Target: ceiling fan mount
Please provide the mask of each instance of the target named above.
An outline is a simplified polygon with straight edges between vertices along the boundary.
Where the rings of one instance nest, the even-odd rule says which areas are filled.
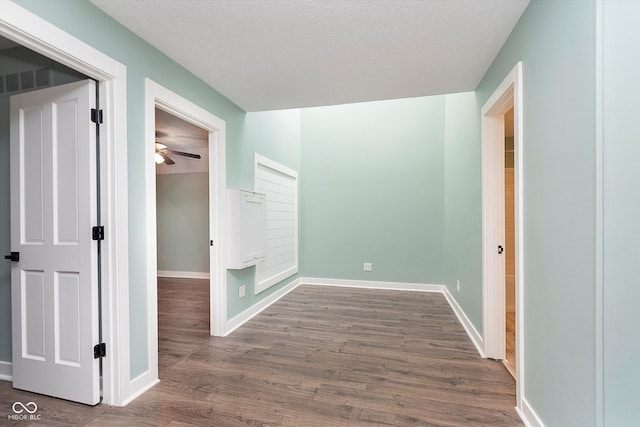
[[[168,154],[186,157],[194,159],[201,159],[201,155],[197,154],[180,151],[171,149],[167,147],[167,145],[157,142],[155,144],[155,160],[157,164],[165,163],[168,165],[174,165],[175,162]]]

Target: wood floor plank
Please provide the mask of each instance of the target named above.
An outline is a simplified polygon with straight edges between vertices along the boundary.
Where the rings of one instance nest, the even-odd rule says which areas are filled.
[[[515,379],[516,371],[516,339],[515,337],[516,333],[515,329],[516,325],[516,317],[515,312],[506,312],[506,357],[503,363],[510,373]]]
[[[99,405],[94,408],[12,390],[6,383],[0,383],[0,403],[6,406],[14,399],[32,398],[42,405],[42,415],[49,425],[249,426],[503,426],[522,425],[515,411],[515,387],[513,379],[499,362],[481,359],[445,299],[440,294],[311,286],[300,286],[224,339],[208,335],[209,309],[209,281],[193,279],[160,279],[158,286],[159,348],[160,383],[124,408]]]

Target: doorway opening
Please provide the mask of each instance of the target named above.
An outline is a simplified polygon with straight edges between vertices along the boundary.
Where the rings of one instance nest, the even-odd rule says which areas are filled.
[[[156,107],[155,112],[155,130],[157,255],[158,359],[159,378],[163,377],[165,370],[174,366],[194,351],[210,334],[210,297],[209,282],[210,276],[209,253],[209,175],[208,132]]]
[[[226,172],[225,122],[207,111],[147,78],[145,85],[145,167],[147,227],[147,299],[149,309],[147,323],[149,370],[138,379],[152,385],[158,381],[159,351],[158,343],[159,306],[170,320],[171,311],[180,309],[182,302],[171,308],[163,305],[174,291],[188,299],[205,299],[201,305],[208,305],[208,311],[200,306],[200,316],[190,319],[209,335],[222,336],[226,333],[227,314],[226,271],[223,258],[225,252]],[[186,219],[179,216],[185,212],[185,204],[177,206],[167,219],[167,211],[159,212],[158,188],[163,191],[184,181],[189,181],[183,191],[201,194],[205,190],[208,201],[204,206],[200,205],[198,217],[199,227],[191,217],[189,224],[178,224]],[[157,232],[161,228],[168,231],[179,227],[183,234],[190,234],[195,246],[184,250],[192,254],[191,259],[175,252],[174,241],[164,244],[165,239],[171,240],[171,234],[162,236]],[[182,141],[171,136],[171,132],[192,132],[191,138],[197,138],[199,142],[186,143],[186,134]],[[174,319],[173,330],[187,328],[189,320]],[[163,368],[175,358],[168,351],[161,361]],[[184,174],[156,174],[162,170],[174,171],[185,170]],[[176,197],[186,196],[174,188],[169,191]],[[171,290],[172,282],[174,287],[185,285],[183,289]],[[164,164],[155,163],[158,157],[163,157]],[[170,337],[162,345],[172,346]],[[189,286],[196,287],[188,298]],[[173,130],[169,127],[163,127],[168,123],[173,123]],[[168,166],[166,158],[175,163]],[[169,286],[168,293],[164,292],[165,285]],[[189,155],[200,155],[200,160]],[[207,312],[203,325],[202,315]]]
[[[518,63],[498,87],[481,109],[482,137],[482,216],[483,302],[483,337],[486,357],[504,361],[507,368],[511,368],[516,382],[516,409],[522,410],[522,391],[524,387],[524,307],[523,204],[523,124],[522,63]],[[508,136],[511,126],[509,122],[513,116],[513,136]],[[508,322],[508,318],[513,319],[513,323]],[[507,352],[507,347],[514,352]]]
[[[503,362],[505,366],[515,379],[516,356],[515,335],[516,314],[515,293],[515,226],[514,203],[514,120],[513,116],[514,110],[513,107],[506,112],[504,117],[505,123],[505,131],[504,190],[505,212],[505,243],[504,247],[505,259],[505,297],[506,315],[505,319],[506,327],[505,333],[506,337],[505,346],[506,350]]]

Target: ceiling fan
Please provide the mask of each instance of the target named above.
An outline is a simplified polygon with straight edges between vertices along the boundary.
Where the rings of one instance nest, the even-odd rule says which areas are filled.
[[[199,159],[202,157],[198,154],[191,153],[179,151],[168,148],[166,145],[156,142],[155,145],[155,160],[156,164],[166,163],[168,165],[174,165],[175,161],[171,159],[168,155],[169,154],[187,157],[195,159]]]

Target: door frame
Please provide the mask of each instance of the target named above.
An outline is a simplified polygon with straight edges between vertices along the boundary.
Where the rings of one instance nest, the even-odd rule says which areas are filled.
[[[505,265],[504,256],[497,256],[497,247],[504,244],[504,115],[513,105],[514,111],[514,198],[515,232],[515,285],[516,307],[516,408],[521,409],[524,386],[524,351],[525,347],[524,332],[524,232],[523,209],[524,192],[523,153],[523,77],[522,62],[518,62],[483,106],[481,110],[482,140],[481,146],[482,158],[482,204],[483,324],[484,352],[487,358],[503,359],[505,355],[505,317],[506,313],[505,292]]]
[[[129,293],[127,151],[127,96],[126,67],[120,63],[13,2],[8,0],[0,0],[2,9],[0,17],[0,35],[86,75],[98,81],[105,120],[100,133],[102,150],[100,162],[101,195],[102,199],[101,214],[105,231],[105,239],[102,245],[102,320],[103,340],[107,345],[108,357],[103,359],[103,402],[112,405],[122,405],[131,393],[129,355]]]
[[[225,258],[226,250],[226,126],[225,121],[168,89],[147,78],[145,84],[145,202],[147,215],[146,230],[147,239],[146,244],[147,253],[146,268],[147,273],[148,339],[150,376],[148,380],[157,381],[158,374],[157,277],[157,236],[155,138],[155,109],[158,108],[209,132],[208,133],[209,167],[209,239],[214,242],[210,249],[210,333],[214,336],[224,336],[226,332],[227,310],[227,283]]]

